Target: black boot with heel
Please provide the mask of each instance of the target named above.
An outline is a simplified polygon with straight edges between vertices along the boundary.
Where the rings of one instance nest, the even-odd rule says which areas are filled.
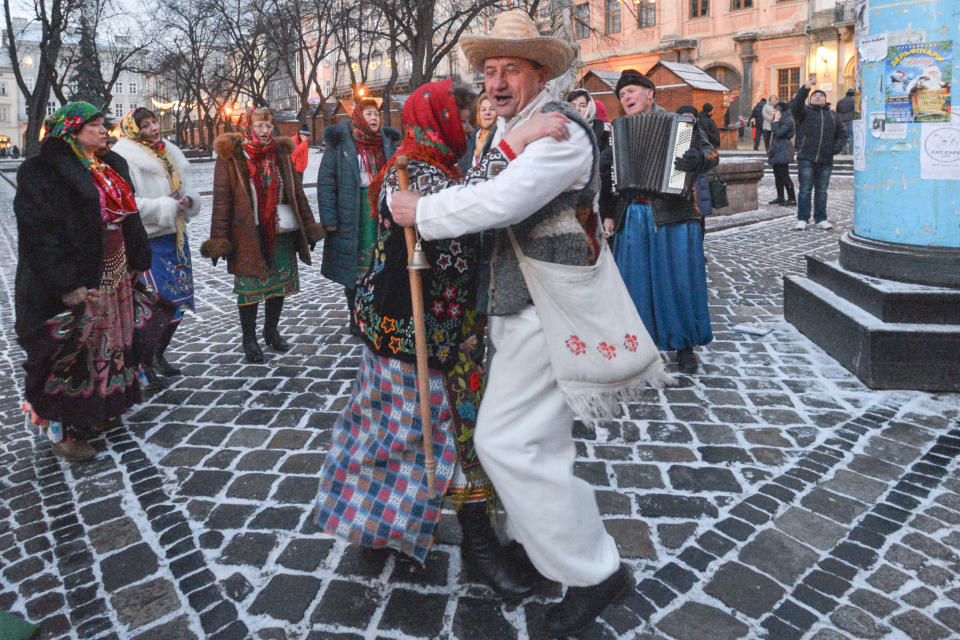
[[[181,370],[169,363],[165,357],[165,352],[169,345],[173,335],[179,326],[180,321],[178,320],[167,325],[158,342],[154,364],[154,368],[162,375],[167,376],[177,376],[182,374]]]
[[[461,555],[465,572],[475,579],[481,581],[490,587],[504,600],[510,603],[518,603],[533,594],[532,588],[522,569],[511,561],[510,557],[501,545],[491,525],[486,502],[471,502],[463,505],[457,514],[462,531]]]
[[[258,304],[238,306],[242,333],[242,345],[246,360],[252,363],[258,363],[263,362],[263,353],[259,345],[256,334],[256,323]]]
[[[279,296],[268,298],[265,303],[265,319],[263,337],[267,345],[280,352],[286,352],[292,347],[279,333],[278,327],[281,313],[284,301],[284,297]]]

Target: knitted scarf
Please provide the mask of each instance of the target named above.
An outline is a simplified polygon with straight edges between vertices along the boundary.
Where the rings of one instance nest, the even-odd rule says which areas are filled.
[[[137,109],[133,109],[122,118],[120,124],[120,129],[123,136],[140,145],[153,155],[160,162],[167,174],[170,191],[170,197],[180,198],[181,180],[173,158],[165,143],[162,139],[155,142],[145,137],[136,121],[134,115]],[[178,257],[185,262],[186,223],[182,215],[176,215],[176,244]]]
[[[367,178],[372,179],[380,170],[386,162],[381,133],[372,129],[365,121],[362,114],[363,109],[371,107],[372,101],[366,100],[358,103],[354,109],[351,118],[351,128],[354,142],[357,149],[361,173],[365,173]]]
[[[253,108],[242,115],[239,124],[249,177],[254,186],[257,202],[261,251],[268,264],[273,265],[274,245],[278,227],[279,181],[279,172],[278,157],[275,140],[271,137],[270,142],[262,143],[253,134],[251,115]]]

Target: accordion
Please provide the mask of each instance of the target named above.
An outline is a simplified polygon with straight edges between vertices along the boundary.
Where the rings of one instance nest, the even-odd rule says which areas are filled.
[[[646,195],[659,196],[670,195],[674,196],[689,193],[692,181],[692,174],[674,169],[674,161],[685,153],[691,146],[694,128],[694,118],[686,114],[681,115],[662,111],[620,117],[613,120],[611,142],[613,161],[612,183],[615,191],[637,190]]]

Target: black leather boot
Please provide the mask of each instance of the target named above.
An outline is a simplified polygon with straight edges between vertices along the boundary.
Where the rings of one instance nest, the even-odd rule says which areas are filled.
[[[547,608],[544,613],[546,627],[551,637],[560,638],[578,634],[588,628],[607,606],[624,600],[635,588],[635,583],[626,565],[621,564],[618,570],[611,576],[599,584],[587,587],[569,587],[560,603]]]
[[[278,329],[279,322],[284,300],[283,296],[275,296],[267,299],[265,303],[265,320],[263,336],[266,343],[274,349],[280,352],[285,352],[292,348],[290,344],[280,336]]]
[[[504,549],[500,544],[491,526],[486,502],[471,502],[463,505],[457,514],[462,531],[461,555],[465,572],[489,586],[505,601],[511,603],[518,603],[533,594],[533,590],[522,570],[510,560]]]
[[[678,366],[682,372],[691,374],[696,372],[698,368],[698,361],[691,346],[676,352]]]
[[[256,334],[256,330],[257,304],[238,306],[242,333],[242,344],[246,360],[252,363],[258,363],[263,362],[263,353],[259,345]]]
[[[171,340],[174,333],[179,325],[179,321],[169,323],[161,335],[157,345],[154,363],[154,367],[161,375],[168,376],[177,376],[182,374],[181,370],[168,362],[165,357],[165,352]]]

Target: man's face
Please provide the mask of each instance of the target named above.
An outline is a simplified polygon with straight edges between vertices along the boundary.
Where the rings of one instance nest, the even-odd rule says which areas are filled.
[[[505,58],[489,58],[484,61],[483,69],[485,90],[498,115],[508,119],[512,118],[531,102],[545,86],[549,76],[549,70],[545,67],[536,68],[532,62],[521,58]]]
[[[619,99],[624,112],[628,115],[652,111],[655,90],[637,85],[627,85],[620,89]]]
[[[817,106],[823,106],[826,102],[826,96],[822,93],[818,92],[812,94],[810,98],[810,104]]]

